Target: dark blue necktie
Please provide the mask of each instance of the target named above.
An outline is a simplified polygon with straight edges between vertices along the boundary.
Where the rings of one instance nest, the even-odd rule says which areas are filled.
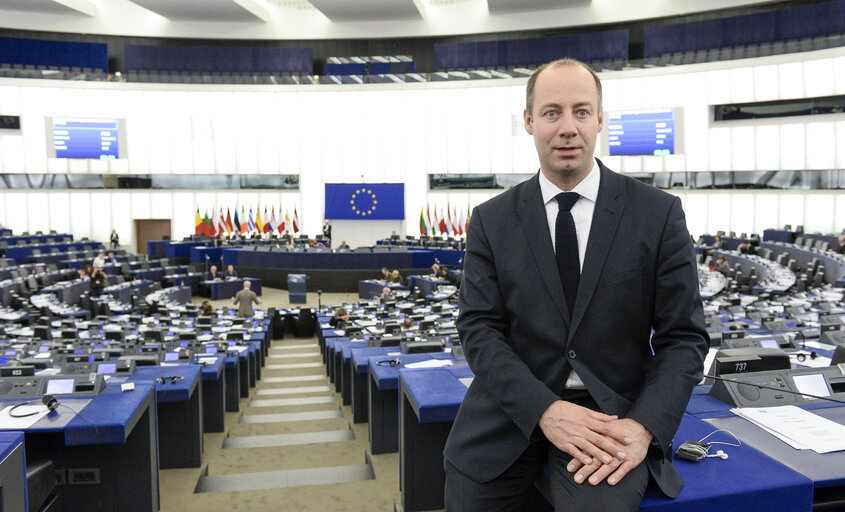
[[[580,266],[577,236],[573,217],[570,211],[580,197],[579,193],[571,192],[564,192],[556,196],[559,208],[555,228],[555,239],[556,259],[569,313],[571,319],[580,279]]]

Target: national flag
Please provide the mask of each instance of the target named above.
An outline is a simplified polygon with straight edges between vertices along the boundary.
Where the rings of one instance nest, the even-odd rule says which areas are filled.
[[[203,234],[207,236],[213,236],[214,232],[211,226],[211,221],[206,210],[204,214],[203,221]]]
[[[219,215],[217,215],[215,219],[216,223],[215,227],[218,234],[222,234],[227,232],[225,221],[222,210],[222,206],[219,209]]]
[[[248,228],[249,232],[256,231],[256,224],[253,218],[252,211],[252,209],[250,209],[248,221]]]
[[[286,208],[285,217],[285,230],[289,231],[292,230],[292,226],[290,217]]]
[[[443,234],[447,234],[448,232],[446,221],[442,214],[442,209],[440,215],[437,214],[437,210],[435,206],[435,215],[437,216],[438,220],[438,225],[440,232],[441,236]]]
[[[262,227],[262,232],[265,233],[269,233],[272,228],[271,227],[270,222],[270,218],[267,213],[265,205],[264,217],[262,218],[266,219]]]
[[[468,204],[467,210],[466,217],[464,225],[464,230],[468,235],[468,229],[469,227],[471,212]]]
[[[200,214],[199,208],[197,208],[197,210],[195,218],[195,234],[204,234],[203,231],[203,220]]]
[[[263,233],[264,225],[261,216],[260,207],[256,209],[255,227],[256,231],[260,234]]]
[[[235,214],[233,224],[233,230],[234,232],[239,234],[241,231],[241,225],[238,214],[237,208],[235,208]]]
[[[463,236],[465,233],[464,226],[465,222],[464,217],[464,213],[462,212],[460,217],[458,220],[458,225],[459,235]]]
[[[227,214],[225,222],[227,234],[231,234],[234,230],[234,227],[232,221],[230,209],[227,206]]]
[[[295,206],[294,210],[294,214],[292,222],[292,225],[294,233],[298,233],[300,229],[300,223],[298,215],[297,209]]]
[[[450,234],[454,235],[458,234],[455,226],[456,223],[454,213],[454,207],[450,208],[447,202],[448,226],[450,230]]]
[[[243,219],[240,226],[240,235],[244,235],[248,232],[250,228],[249,224],[249,220],[246,214],[245,213],[244,207],[242,206],[241,216]]]
[[[426,217],[428,229],[431,230],[431,234],[434,234],[434,224],[433,226],[430,210],[430,204],[426,204]]]
[[[421,207],[420,222],[420,234],[422,235],[426,235],[428,231],[428,226],[427,226],[425,217],[424,212],[424,208]]]
[[[274,207],[271,207],[271,215],[269,225],[270,223],[270,232],[276,232],[278,228],[278,224],[275,215],[275,211]]]
[[[277,229],[280,234],[283,234],[286,229],[286,222],[285,217],[287,216],[283,216],[280,206],[280,211],[278,227]]]

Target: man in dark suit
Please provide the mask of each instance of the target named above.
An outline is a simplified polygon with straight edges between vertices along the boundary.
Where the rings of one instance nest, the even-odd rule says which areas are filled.
[[[446,476],[446,511],[522,510],[545,463],[549,465],[552,503],[558,511],[637,510],[650,477],[668,497],[676,497],[684,483],[671,464],[672,440],[694,387],[700,379],[708,343],[698,288],[696,262],[679,199],[635,180],[615,174],[593,157],[596,139],[603,125],[600,79],[585,64],[569,59],[543,66],[528,80],[525,128],[533,136],[542,168],[536,176],[477,207],[471,216],[457,325],[468,362],[475,375],[453,426],[444,452]]]

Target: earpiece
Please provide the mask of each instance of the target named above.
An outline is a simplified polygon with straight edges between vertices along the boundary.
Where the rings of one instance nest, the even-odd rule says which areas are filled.
[[[53,396],[48,394],[43,396],[41,400],[43,404],[47,407],[48,411],[52,411],[56,409],[59,404],[58,400],[53,397]]]
[[[717,457],[723,459],[723,460],[728,459],[728,454],[721,450],[719,450],[714,454],[709,454],[705,456],[709,458],[712,457]]]

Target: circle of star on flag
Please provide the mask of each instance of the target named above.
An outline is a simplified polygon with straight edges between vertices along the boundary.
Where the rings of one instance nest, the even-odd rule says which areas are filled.
[[[374,213],[377,207],[378,202],[375,194],[372,190],[364,188],[356,190],[351,196],[350,204],[353,211],[359,216],[365,217]]]

